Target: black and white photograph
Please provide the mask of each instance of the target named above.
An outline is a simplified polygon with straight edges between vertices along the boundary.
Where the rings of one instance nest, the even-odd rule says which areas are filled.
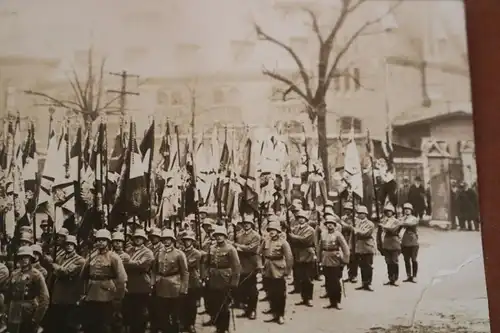
[[[489,333],[490,327],[481,235],[483,223],[479,208],[472,102],[464,2],[455,0],[1,0],[0,13],[0,333],[324,333]]]

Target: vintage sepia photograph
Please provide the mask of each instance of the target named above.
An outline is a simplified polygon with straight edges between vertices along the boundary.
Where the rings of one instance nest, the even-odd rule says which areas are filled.
[[[0,333],[238,333],[330,332],[353,333],[490,333],[481,233],[472,106],[464,6],[461,0],[42,0],[2,0],[0,8]]]

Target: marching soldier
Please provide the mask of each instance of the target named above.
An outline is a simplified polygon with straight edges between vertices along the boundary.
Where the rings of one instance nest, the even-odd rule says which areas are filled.
[[[354,249],[354,245],[353,242],[354,240],[352,227],[355,225],[355,220],[353,204],[351,202],[347,202],[342,206],[344,214],[341,219],[342,233],[347,242],[352,249]],[[348,277],[343,281],[346,282],[357,283],[358,269],[359,269],[355,251],[350,251],[349,261],[347,265],[347,269]]]
[[[208,259],[208,282],[210,297],[213,307],[216,311],[213,318],[217,333],[225,333],[229,331],[230,317],[230,312],[229,308],[231,293],[238,285],[241,268],[238,254],[235,248],[227,242],[228,235],[224,226],[217,226],[212,234],[215,238],[216,244],[211,246]]]
[[[158,228],[152,228],[149,233],[149,240],[148,247],[153,253],[154,260],[156,260],[159,254],[164,248],[161,237],[162,237],[162,231]],[[150,331],[153,333],[157,332],[159,329],[159,323],[161,319],[161,316],[156,316],[155,307],[155,301],[154,290],[149,302],[149,313]],[[153,271],[151,275],[151,286],[153,290],[156,278]]]
[[[405,267],[407,275],[407,279],[403,280],[403,282],[409,282],[416,283],[416,278],[418,270],[418,264],[417,259],[419,248],[418,235],[417,230],[419,219],[414,214],[413,206],[409,203],[405,203],[403,206],[403,211],[404,215],[401,219],[401,226],[405,228],[401,243],[402,251],[405,263]]]
[[[215,243],[213,236],[214,225],[210,223],[210,219],[205,219],[203,227],[205,232],[204,235],[202,231],[202,241],[201,245],[202,255],[202,267],[208,267],[208,258],[210,253],[210,249]],[[210,320],[204,323],[204,326],[213,326],[213,309],[210,297],[210,294],[207,282],[206,284],[204,280],[204,284],[202,292],[204,303],[205,310],[204,313],[206,313],[210,316]],[[206,279],[207,278],[206,274],[203,274],[203,278]]]
[[[80,274],[85,263],[85,259],[76,253],[77,240],[75,236],[67,235],[65,242],[65,254],[58,258],[56,262],[52,265],[52,269],[54,278],[54,284],[52,292],[51,303],[49,313],[49,332],[57,333],[59,332],[78,333],[77,309],[80,299],[81,291]]]
[[[269,236],[263,242],[260,249],[260,252],[264,258],[263,277],[267,278],[270,310],[263,312],[266,314],[271,314],[272,318],[266,322],[276,322],[280,324],[284,324],[284,317],[286,305],[286,283],[285,278],[290,274],[293,263],[292,251],[287,241],[279,236],[282,232],[279,222],[269,222],[267,229]]]
[[[302,301],[299,302],[295,305],[304,305],[312,308],[313,288],[314,288],[313,281],[315,273],[315,264],[316,260],[314,236],[314,230],[307,222],[307,215],[305,211],[302,210],[297,213],[298,224],[289,235],[290,244],[294,250],[295,262],[294,268],[300,285],[300,289]]]
[[[337,226],[340,222],[338,217],[333,215],[327,215],[324,223],[325,223],[326,230],[321,233],[317,251],[319,259],[323,268],[323,273],[325,277],[325,282],[326,294],[330,302],[331,303],[324,308],[330,309],[332,308],[340,310],[339,304],[341,303],[341,288],[342,268],[344,263],[348,262],[350,254],[350,249],[345,239]]]
[[[30,246],[32,250],[34,255],[34,259],[32,265],[33,268],[39,270],[42,274],[45,280],[46,279],[47,279],[48,274],[47,269],[46,269],[41,265],[40,261],[43,255],[42,247],[38,244],[34,244]]]
[[[183,252],[174,247],[174,243],[176,240],[173,230],[169,229],[165,229],[162,234],[164,247],[159,253],[154,266],[153,271],[156,279],[154,288],[155,304],[154,309],[155,315],[158,320],[158,328],[164,332],[179,333],[181,297],[187,294],[188,288],[189,276],[186,258]]]
[[[154,260],[154,253],[144,245],[148,239],[145,231],[141,229],[137,229],[132,238],[134,246],[129,253],[129,260],[124,265],[128,277],[127,286],[127,293],[125,296],[123,304],[123,314],[126,325],[130,328],[129,333],[144,333],[147,325],[147,314],[149,297],[151,292],[151,286],[150,273]]]
[[[162,233],[162,231],[158,228],[153,228],[150,230],[149,237],[149,242],[150,240],[149,248],[153,253],[154,257],[156,257],[164,246],[161,241]]]
[[[48,307],[49,299],[49,294],[47,286],[41,273],[32,267],[32,263],[34,256],[32,248],[25,246],[19,248],[17,257],[20,267],[13,272],[9,282],[8,291],[9,306],[8,319],[8,332],[31,333],[36,333],[45,314]]]
[[[68,230],[65,228],[61,228],[57,233],[56,235],[55,244],[57,250],[56,255],[56,259],[61,256],[64,255],[65,251],[64,246],[66,238],[69,234]]]
[[[112,235],[112,246],[113,250],[120,258],[124,264],[130,260],[130,258],[129,254],[125,252],[124,248],[125,244],[125,237],[123,233],[119,232],[114,232]]]
[[[29,246],[33,245],[33,236],[31,233],[23,232],[20,234],[19,245],[20,247]]]
[[[382,221],[381,226],[385,233],[382,246],[387,267],[388,281],[383,285],[397,286],[397,281],[399,277],[399,256],[401,252],[401,240],[399,235],[401,228],[400,222],[395,216],[395,207],[389,203],[384,208],[384,217]]]
[[[290,223],[289,230],[293,230],[298,224],[297,214],[302,211],[302,203],[300,199],[295,199],[292,201],[291,210],[293,215],[293,219]],[[294,262],[292,270],[293,281],[289,284],[293,286],[293,290],[288,293],[290,294],[296,294],[300,293],[301,286],[299,280],[300,280],[297,274],[296,263]],[[297,249],[293,247],[291,243],[290,244],[292,248],[293,257],[294,261],[296,260],[297,256]]]
[[[85,307],[85,317],[83,323],[83,332],[88,333],[105,333],[109,332],[112,321],[114,311],[116,307],[116,303],[120,303],[124,296],[125,292],[125,285],[127,281],[127,275],[120,257],[115,253],[110,251],[111,235],[109,231],[105,229],[101,229],[96,232],[95,239],[95,247],[97,252],[91,254],[90,258],[86,262],[82,272],[83,279],[86,283],[86,291],[84,295]]]
[[[191,231],[183,236],[182,240],[184,244],[184,252],[187,261],[189,278],[188,289],[187,295],[185,297],[183,307],[181,323],[185,331],[189,333],[196,333],[194,325],[195,325],[197,314],[197,303],[200,298],[202,282],[201,275],[201,262],[202,256],[201,252],[194,247],[194,243],[196,242],[196,235]]]
[[[259,261],[258,252],[261,242],[261,238],[258,232],[254,230],[255,225],[252,216],[245,216],[243,219],[243,230],[237,234],[234,246],[238,253],[241,266],[241,272],[237,294],[241,298],[239,299],[246,307],[244,313],[237,317],[243,318],[246,317],[252,320],[256,319],[256,311],[258,299],[257,276],[257,272],[260,264]]]
[[[356,225],[352,229],[354,233],[355,241],[355,251],[358,264],[361,272],[362,285],[354,289],[358,290],[373,291],[371,286],[373,275],[373,257],[376,252],[374,234],[375,227],[374,223],[367,218],[368,214],[368,210],[365,206],[361,205],[357,209],[357,216]]]

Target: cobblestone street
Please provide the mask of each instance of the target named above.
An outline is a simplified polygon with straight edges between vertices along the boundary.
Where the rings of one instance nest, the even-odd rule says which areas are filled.
[[[354,290],[354,285],[346,284],[347,297],[342,304],[343,311],[327,310],[322,308],[326,301],[318,297],[323,293],[322,282],[315,282],[314,308],[295,307],[294,303],[298,301],[299,295],[289,295],[285,325],[269,324],[263,322],[267,317],[259,312],[267,308],[267,303],[259,303],[258,318],[254,321],[236,319],[236,331],[241,333],[260,332],[268,332],[277,333],[289,331],[314,333],[325,332],[359,333],[426,332],[472,332],[490,332],[480,233],[474,232],[442,231],[427,228],[420,228],[421,246],[419,256],[420,267],[418,284],[401,283],[399,288],[387,287],[382,285],[386,278],[384,260],[380,255],[375,258],[374,281],[373,286],[376,292],[370,293]],[[214,330],[199,327],[198,332],[208,333]],[[404,279],[404,266],[401,256],[400,268]],[[237,315],[240,310],[234,310]]]

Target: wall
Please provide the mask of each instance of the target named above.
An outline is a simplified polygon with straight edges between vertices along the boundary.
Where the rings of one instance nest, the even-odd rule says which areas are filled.
[[[443,121],[437,121],[430,124],[430,133],[433,138],[445,140],[449,145],[450,152],[452,156],[457,157],[459,156],[458,147],[458,141],[463,140],[474,140],[473,126],[472,117],[468,117],[464,119],[454,119]]]

